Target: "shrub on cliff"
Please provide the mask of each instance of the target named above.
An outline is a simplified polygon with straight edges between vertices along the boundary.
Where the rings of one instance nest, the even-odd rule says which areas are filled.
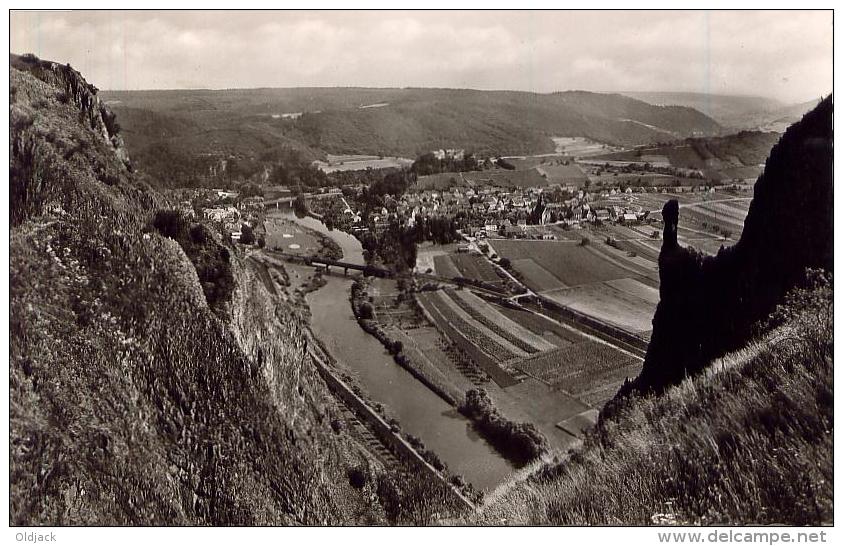
[[[152,226],[161,234],[178,242],[195,268],[209,306],[216,311],[222,311],[225,303],[229,301],[234,287],[234,277],[232,269],[230,251],[216,239],[208,227],[203,224],[191,224],[181,212],[173,210],[159,210],[154,215]]]

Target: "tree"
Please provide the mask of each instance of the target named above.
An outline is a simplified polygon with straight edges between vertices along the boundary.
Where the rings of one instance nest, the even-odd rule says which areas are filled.
[[[253,229],[249,224],[242,224],[241,231],[240,242],[247,245],[254,244],[256,240]]]
[[[371,304],[365,301],[360,307],[359,312],[360,318],[368,320],[373,318],[373,308]]]
[[[308,207],[306,202],[303,196],[300,194],[295,197],[293,204],[293,208],[295,213],[297,217],[301,218],[308,215]]]

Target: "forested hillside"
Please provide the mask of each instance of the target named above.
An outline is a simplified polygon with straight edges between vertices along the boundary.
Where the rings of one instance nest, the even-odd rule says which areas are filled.
[[[609,144],[632,145],[671,141],[678,138],[719,134],[720,126],[711,119],[690,108],[653,106],[627,97],[576,91],[548,94],[518,92],[441,89],[285,89],[103,92],[103,96],[121,119],[123,131],[139,170],[153,172],[166,185],[164,162],[206,173],[221,159],[251,160],[281,148],[297,150],[307,162],[331,154],[397,155],[412,158],[439,148],[458,148],[490,156],[550,152],[554,150],[553,136],[581,136]],[[182,176],[176,171],[170,178],[177,181]]]

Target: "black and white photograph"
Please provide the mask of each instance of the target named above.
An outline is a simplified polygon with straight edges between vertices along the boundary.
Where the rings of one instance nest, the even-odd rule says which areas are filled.
[[[415,527],[447,527],[446,534],[421,535],[422,542],[464,543],[476,527],[501,528],[477,542],[575,544],[602,538],[620,544],[832,542],[834,527],[833,213],[833,9],[532,9],[529,4],[466,9],[433,3],[430,9],[115,9],[36,10],[22,4],[9,12],[8,248],[8,543],[136,544],[243,543],[285,544],[293,527],[308,527],[295,543],[324,532],[341,544],[349,527],[406,528],[384,544],[407,540]]]

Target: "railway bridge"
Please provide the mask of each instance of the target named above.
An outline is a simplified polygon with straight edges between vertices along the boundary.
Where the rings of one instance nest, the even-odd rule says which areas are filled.
[[[358,264],[314,256],[275,251],[274,254],[290,261],[302,263],[306,265],[322,269],[329,273],[331,267],[343,269],[344,275],[348,275],[349,270],[362,272],[366,276],[389,277],[394,276],[394,272],[388,269],[375,266]]]

